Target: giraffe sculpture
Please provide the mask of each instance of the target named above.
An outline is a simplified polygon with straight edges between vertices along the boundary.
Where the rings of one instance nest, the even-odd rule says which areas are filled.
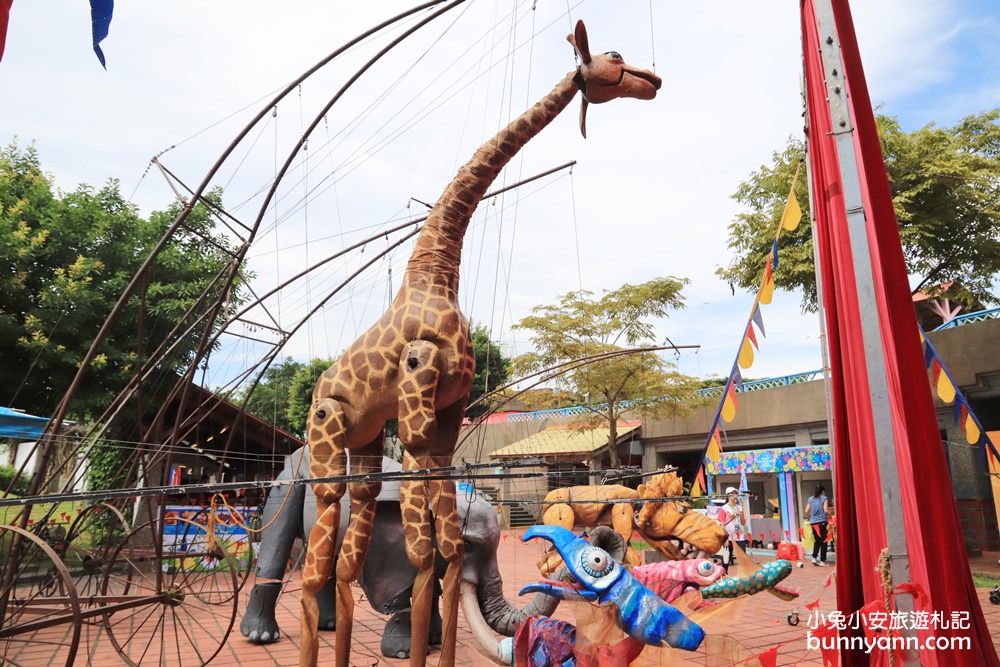
[[[458,305],[459,266],[464,234],[472,215],[485,192],[511,158],[566,107],[579,90],[584,94],[579,124],[584,137],[587,105],[620,98],[653,99],[661,83],[655,74],[626,65],[616,51],[591,57],[585,26],[580,21],[569,39],[582,63],[540,101],[479,148],[439,198],[420,233],[397,296],[379,322],[353,343],[316,383],[306,429],[311,455],[310,475],[317,478],[346,475],[348,450],[352,475],[379,472],[386,421],[397,416],[404,453],[403,469],[411,471],[450,465],[474,375],[475,360],[468,324]],[[370,537],[380,483],[369,481],[315,483],[319,517],[311,533],[303,576],[300,666],[313,667],[318,660],[317,592],[336,569],[336,666],[349,665],[353,604],[350,585],[360,574]],[[446,564],[442,585],[442,667],[454,665],[457,616],[463,549],[453,480],[429,477],[424,481],[401,481],[400,498],[407,556],[418,571],[412,594],[411,666],[425,664],[434,582],[434,537]],[[350,494],[351,517],[339,556],[334,553],[340,517],[340,499],[346,491]]]

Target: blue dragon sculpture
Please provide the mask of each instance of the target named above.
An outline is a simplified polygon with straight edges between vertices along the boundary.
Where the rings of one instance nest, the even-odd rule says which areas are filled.
[[[548,540],[555,546],[576,582],[569,583],[546,580],[525,586],[519,593],[542,592],[562,600],[584,600],[604,605],[612,603],[616,606],[616,622],[627,635],[647,645],[671,647],[691,651],[698,648],[706,633],[676,608],[666,602],[641,583],[606,551],[562,527],[538,525],[528,529],[522,539],[526,541],[538,537]]]

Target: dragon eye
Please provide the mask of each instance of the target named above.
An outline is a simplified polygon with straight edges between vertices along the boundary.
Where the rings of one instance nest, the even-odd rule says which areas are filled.
[[[586,573],[593,577],[601,577],[611,572],[614,567],[614,561],[606,551],[597,547],[593,547],[582,554],[581,561],[581,566]]]
[[[705,560],[697,565],[697,569],[698,573],[703,576],[708,576],[712,573],[714,568],[712,562]]]
[[[606,55],[614,59],[623,60],[622,56],[616,51],[610,51],[606,53]]]

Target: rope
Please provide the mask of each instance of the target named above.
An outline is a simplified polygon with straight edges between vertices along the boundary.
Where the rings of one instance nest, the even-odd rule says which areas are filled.
[[[888,548],[883,548],[880,553],[875,570],[879,573],[883,592],[883,603],[887,611],[891,609],[891,597],[893,589],[891,566]],[[892,667],[895,661],[895,651],[888,651],[889,665]]]

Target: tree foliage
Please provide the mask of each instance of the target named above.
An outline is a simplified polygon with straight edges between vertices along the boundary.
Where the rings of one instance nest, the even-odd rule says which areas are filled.
[[[40,414],[51,414],[75,375],[81,361],[118,298],[179,211],[179,203],[144,220],[120,192],[118,182],[110,179],[100,190],[84,184],[68,194],[56,190],[52,179],[43,172],[34,147],[20,148],[16,142],[0,150],[0,314],[0,384],[5,388],[0,402]],[[130,300],[101,347],[70,410],[69,417],[80,421],[99,414],[126,384],[150,352],[164,343],[177,344],[175,354],[156,369],[165,376],[187,366],[198,343],[198,331],[181,338],[171,330],[205,290],[211,278],[231,261],[229,240],[214,231],[214,220],[205,206],[198,205],[149,271],[143,285]],[[244,274],[227,297],[230,304],[241,304]],[[218,204],[222,195],[215,191],[209,197]]]
[[[533,351],[515,358],[512,363],[515,374],[519,376],[600,354],[631,348],[655,345],[653,325],[648,318],[667,317],[670,311],[685,306],[681,293],[688,280],[665,276],[636,286],[627,284],[596,299],[589,290],[564,294],[557,305],[537,306],[513,328],[530,331]],[[615,445],[617,439],[617,421],[626,410],[648,415],[668,413],[684,414],[695,389],[694,380],[677,372],[673,365],[654,352],[642,352],[584,364],[564,374],[550,374],[556,389],[571,392],[590,412],[589,425],[597,418],[610,426],[609,449],[612,468],[620,465]]]
[[[991,288],[1000,266],[1000,108],[964,118],[951,128],[931,124],[912,132],[903,131],[897,119],[878,114],[876,120],[908,271],[918,288],[969,306],[1000,303]],[[791,138],[783,150],[774,152],[770,164],[752,173],[732,197],[746,207],[729,227],[729,246],[734,255],[729,265],[716,271],[722,278],[744,289],[757,289],[796,168],[803,162],[805,153],[803,141]],[[776,285],[785,289],[803,289],[803,310],[816,310],[817,301],[807,183],[803,176],[797,184],[796,196],[803,210],[803,223],[795,231],[782,233]]]
[[[476,361],[476,370],[470,395],[469,402],[473,403],[486,392],[499,388],[507,382],[509,377],[510,360],[502,355],[499,346],[490,339],[489,330],[485,326],[471,323],[471,332]],[[492,406],[486,403],[480,403],[469,408],[466,414],[471,420],[489,411]]]
[[[239,404],[245,400],[245,410],[299,438],[305,438],[305,428],[314,387],[320,376],[334,363],[334,359],[314,359],[306,364],[290,358],[267,369],[253,392],[242,391],[232,399]],[[473,325],[471,330],[476,357],[476,373],[470,398],[471,403],[484,393],[500,386],[507,381],[509,360],[502,355],[498,346],[490,340],[489,331],[483,326]],[[490,409],[490,405],[480,404],[469,411],[469,417],[475,417]],[[391,435],[394,431],[394,421],[388,428]]]
[[[270,366],[264,373],[260,381],[253,389],[252,393],[245,391],[238,396],[235,402],[241,405],[245,399],[244,409],[271,424],[298,437],[303,437],[305,425],[304,421],[300,423],[293,422],[289,413],[289,405],[296,376],[305,369],[305,365],[289,358],[281,362]]]

